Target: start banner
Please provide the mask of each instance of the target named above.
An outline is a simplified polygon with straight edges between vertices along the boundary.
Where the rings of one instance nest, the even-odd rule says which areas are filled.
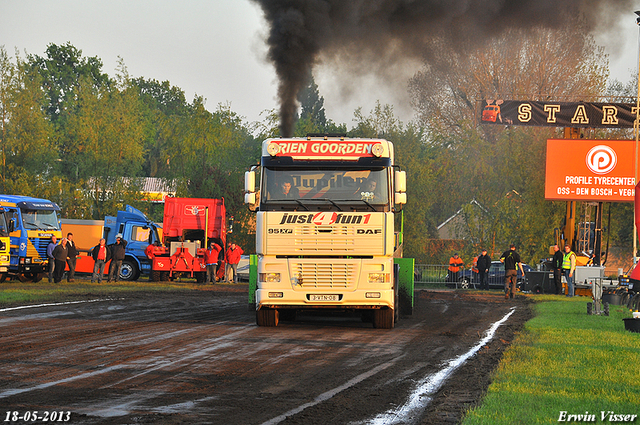
[[[635,141],[624,140],[548,139],[547,144],[545,194],[545,198],[549,200],[570,200],[608,202],[634,202],[635,174],[634,162],[635,150]]]
[[[564,102],[520,101],[508,100],[484,100],[479,122],[483,124],[516,125],[594,128],[633,128],[636,117],[636,105],[628,103]]]

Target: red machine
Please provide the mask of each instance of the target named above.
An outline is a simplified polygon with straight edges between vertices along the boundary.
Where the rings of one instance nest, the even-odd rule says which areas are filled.
[[[153,255],[151,276],[152,280],[159,281],[168,280],[172,277],[183,275],[195,277],[198,282],[204,282],[206,278],[206,265],[204,261],[204,253],[209,243],[213,241],[222,247],[224,252],[226,241],[226,211],[223,199],[173,198],[167,197],[165,201],[163,225],[163,246],[152,248]],[[220,255],[217,277],[224,277],[224,256]]]

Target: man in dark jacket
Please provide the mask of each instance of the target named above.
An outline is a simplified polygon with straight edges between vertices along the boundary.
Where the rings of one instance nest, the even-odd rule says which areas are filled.
[[[67,282],[73,282],[74,280],[75,271],[78,252],[75,242],[73,240],[73,234],[68,232],[67,237],[67,241],[68,257],[66,261],[69,269],[69,272],[67,276]]]
[[[504,263],[505,271],[505,298],[513,298],[515,297],[517,281],[517,271],[519,268],[522,272],[523,277],[524,275],[524,270],[523,270],[519,253],[517,253],[515,245],[511,243],[510,249],[504,252],[500,258],[500,262]]]
[[[52,253],[55,262],[54,273],[54,283],[60,283],[62,279],[65,269],[66,261],[68,256],[67,239],[63,238],[60,244],[56,246]]]
[[[118,234],[116,237],[116,242],[110,246],[111,256],[111,263],[109,272],[108,283],[115,279],[116,283],[119,279],[122,263],[125,258],[125,251],[127,242],[122,239],[122,235]]]
[[[111,259],[111,253],[110,249],[106,244],[106,240],[103,238],[101,238],[98,245],[95,246],[91,251],[92,258],[94,259],[94,268],[91,283],[93,283],[97,280],[101,284],[103,276],[106,263]]]
[[[482,249],[482,253],[477,260],[477,267],[479,272],[480,282],[480,289],[484,289],[489,290],[488,277],[488,273],[491,266],[491,259],[488,255],[486,249]]]
[[[562,294],[562,268],[564,256],[558,245],[554,245],[553,249],[554,253],[552,260],[552,266],[554,278],[555,288],[555,294],[559,295]]]

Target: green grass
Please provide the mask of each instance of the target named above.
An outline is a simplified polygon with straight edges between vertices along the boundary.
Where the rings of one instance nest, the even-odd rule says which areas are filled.
[[[610,316],[587,316],[586,303],[591,300],[585,297],[567,298],[555,296],[535,296],[535,317],[525,324],[525,328],[505,354],[483,401],[480,406],[468,412],[462,424],[545,424],[558,423],[560,412],[565,410],[569,414],[596,414],[596,423],[603,423],[599,412],[612,410],[617,413],[640,414],[640,333],[626,332],[622,318],[632,316],[628,309],[620,306],[611,306]]]
[[[197,284],[193,281],[188,280],[182,281],[160,282],[136,281],[130,282],[92,283],[88,280],[82,280],[76,279],[76,282],[69,283],[64,281],[58,284],[50,284],[44,281],[37,283],[23,283],[16,281],[7,282],[0,284],[0,307],[5,307],[17,305],[52,302],[61,302],[115,296],[119,294],[141,291],[185,291],[206,289],[205,285]]]

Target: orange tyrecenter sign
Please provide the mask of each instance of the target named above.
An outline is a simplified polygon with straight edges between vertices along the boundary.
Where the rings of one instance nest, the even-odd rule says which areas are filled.
[[[634,202],[635,177],[634,158],[634,141],[621,140],[548,139],[547,144],[545,198],[549,200],[608,201],[619,202]]]

